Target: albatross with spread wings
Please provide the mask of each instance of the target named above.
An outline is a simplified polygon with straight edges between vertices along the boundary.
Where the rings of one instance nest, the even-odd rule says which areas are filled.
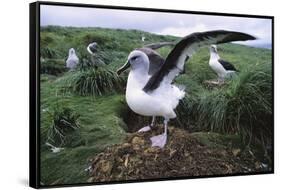
[[[229,42],[236,41],[254,40],[256,38],[250,35],[244,33],[231,31],[218,30],[214,31],[210,31],[190,34],[179,41],[168,55],[164,62],[156,72],[149,76],[150,59],[143,51],[135,50],[130,53],[127,62],[116,72],[119,74],[130,67],[131,69],[128,77],[126,91],[126,100],[130,108],[137,113],[144,116],[160,116],[164,117],[164,130],[163,134],[155,136],[151,138],[152,146],[155,146],[163,148],[165,146],[167,139],[167,127],[169,120],[176,117],[174,110],[178,106],[179,100],[183,98],[185,94],[184,89],[178,87],[172,83],[176,76],[183,72],[185,63],[200,47]],[[145,127],[142,131],[149,131],[151,127]]]

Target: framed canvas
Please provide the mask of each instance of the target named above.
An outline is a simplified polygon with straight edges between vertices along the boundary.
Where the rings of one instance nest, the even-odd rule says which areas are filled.
[[[30,186],[36,188],[136,182],[245,175],[274,173],[274,124],[273,111],[274,27],[274,16],[244,15],[228,13],[201,12],[181,10],[171,10],[46,2],[35,2],[30,4]]]

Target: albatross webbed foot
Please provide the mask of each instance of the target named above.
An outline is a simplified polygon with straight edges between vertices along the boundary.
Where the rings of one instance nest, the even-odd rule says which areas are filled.
[[[150,139],[152,143],[152,147],[158,147],[163,148],[165,145],[167,141],[167,126],[169,119],[167,118],[165,118],[164,123],[164,132],[163,134],[152,137]]]
[[[165,146],[167,139],[167,134],[163,133],[165,134],[158,135],[150,138],[150,139],[152,143],[152,147],[158,147],[163,148]]]
[[[140,132],[145,132],[150,131],[153,126],[154,126],[155,122],[155,116],[153,116],[152,119],[151,124],[142,128],[139,130],[137,131]]]

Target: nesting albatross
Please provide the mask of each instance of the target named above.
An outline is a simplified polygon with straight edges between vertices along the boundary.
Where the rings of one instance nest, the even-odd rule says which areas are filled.
[[[232,76],[235,72],[239,71],[229,62],[221,59],[218,53],[216,45],[211,45],[210,48],[210,55],[209,66],[213,69],[211,70],[215,71],[218,76],[218,82],[224,82],[224,79],[227,77]]]
[[[150,62],[148,56],[143,52],[139,50],[135,50],[130,53],[127,62],[116,72],[120,73],[130,67],[131,69],[128,77],[126,91],[126,100],[130,108],[137,113],[144,116],[160,116],[164,117],[164,130],[163,134],[155,136],[151,138],[152,146],[155,146],[163,148],[165,146],[167,139],[167,127],[169,120],[176,117],[174,110],[177,107],[179,100],[183,98],[185,94],[184,89],[178,87],[172,84],[173,80],[183,71],[185,62],[201,47],[207,45],[225,43],[233,41],[255,40],[253,36],[243,33],[231,31],[217,30],[215,31],[211,31],[191,34],[183,38],[179,41],[168,55],[165,61],[162,65],[160,69],[151,76],[148,74]],[[148,131],[151,129],[147,128],[143,131]]]
[[[75,69],[79,63],[79,59],[76,54],[74,48],[70,48],[72,49],[69,49],[69,53],[68,58],[66,61],[66,67],[70,69],[71,70]]]
[[[97,42],[93,42],[91,43],[87,46],[87,50],[88,52],[91,56],[91,62],[92,66],[98,67],[99,66],[104,66],[105,64],[101,55],[102,54],[101,52],[97,53],[98,49],[98,44]]]
[[[90,43],[87,47],[87,51],[92,55],[94,55],[97,51],[97,43],[95,42]]]

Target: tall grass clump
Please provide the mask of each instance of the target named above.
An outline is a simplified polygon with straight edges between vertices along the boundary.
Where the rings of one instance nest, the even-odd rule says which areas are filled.
[[[64,91],[69,91],[76,94],[84,96],[90,95],[95,96],[99,96],[104,95],[108,93],[116,92],[122,90],[125,84],[124,79],[118,76],[114,71],[110,70],[103,66],[98,66],[100,67],[90,67],[86,69],[77,69],[79,70],[69,72],[64,76],[57,81],[59,85],[58,86]]]
[[[272,70],[270,64],[255,64],[244,68],[242,72],[239,73],[237,77],[230,81],[220,88],[215,88],[211,90],[203,89],[185,99],[182,103],[179,111],[182,119],[186,122],[195,121],[197,130],[211,131],[225,133],[240,134],[246,143],[257,142],[267,146],[272,140],[272,94]]]
[[[80,128],[79,119],[80,115],[76,113],[71,109],[66,107],[56,107],[56,109],[51,113],[52,123],[50,127],[47,132],[47,142],[55,146],[60,147],[64,146],[69,147],[74,147],[83,144],[83,140],[80,133]]]

